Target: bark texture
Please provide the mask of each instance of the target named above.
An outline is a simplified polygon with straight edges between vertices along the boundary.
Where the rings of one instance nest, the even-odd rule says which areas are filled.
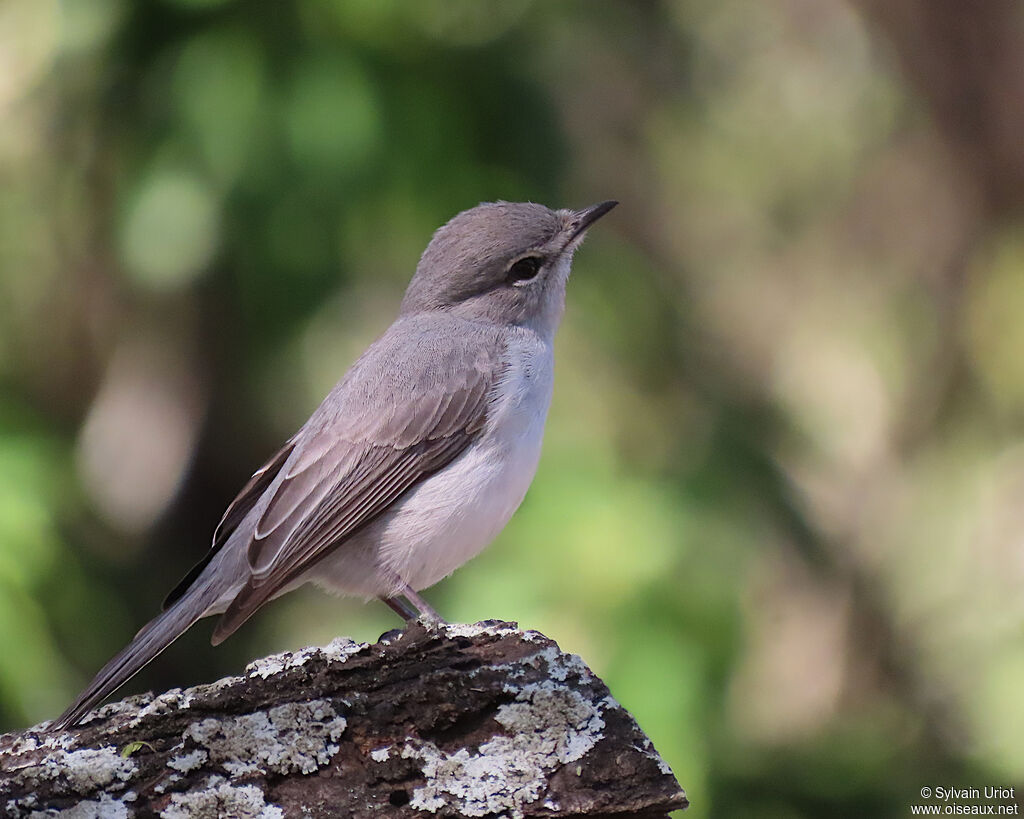
[[[244,675],[189,689],[131,698],[99,708],[71,732],[45,733],[45,725],[0,737],[0,814],[14,816],[95,817],[393,817],[436,816],[655,817],[688,805],[682,788],[635,722],[577,656],[563,654],[551,639],[506,622],[428,628],[419,624],[385,635],[373,646],[339,639],[327,646],[272,656],[249,665]]]

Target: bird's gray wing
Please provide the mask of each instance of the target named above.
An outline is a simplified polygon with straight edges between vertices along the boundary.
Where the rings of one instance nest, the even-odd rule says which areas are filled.
[[[164,611],[180,599],[224,545],[231,534],[241,524],[277,476],[295,447],[297,435],[295,435],[262,466],[252,476],[225,511],[215,530],[211,546],[206,555],[195,565],[166,597],[162,607]]]
[[[484,428],[489,393],[501,372],[501,344],[492,333],[445,333],[422,318],[427,327],[410,327],[408,319],[403,332],[388,331],[356,364],[297,435],[276,480],[262,490],[270,498],[254,524],[248,546],[249,577],[219,621],[213,637],[215,644],[228,636],[272,596],[345,541],[348,536],[377,517],[411,487],[451,462]],[[261,496],[254,501],[238,499],[235,503],[250,510],[265,499]]]

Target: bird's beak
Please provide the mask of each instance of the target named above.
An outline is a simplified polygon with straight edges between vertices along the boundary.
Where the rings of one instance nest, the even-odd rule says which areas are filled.
[[[578,237],[590,226],[600,218],[614,208],[619,203],[614,200],[609,200],[594,205],[575,212],[571,230],[570,241]]]

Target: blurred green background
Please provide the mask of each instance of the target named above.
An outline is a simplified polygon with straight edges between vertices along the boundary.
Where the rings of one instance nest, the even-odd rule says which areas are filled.
[[[0,729],[16,729],[57,714],[104,660],[125,643],[206,547],[221,512],[251,472],[299,426],[356,355],[390,322],[421,251],[437,225],[483,199],[535,200],[560,208],[621,199],[579,252],[557,351],[558,378],[540,471],[523,507],[494,546],[427,595],[451,620],[511,619],[542,631],[585,659],[636,716],[690,794],[692,817],[907,816],[922,786],[1024,785],[1024,6],[1007,0],[964,6],[954,0],[730,0],[529,2],[525,0],[267,0],[5,0],[0,14]],[[278,600],[217,651],[203,622],[124,690],[165,689],[237,672],[249,658],[346,634],[367,641],[398,623],[384,606],[330,598],[312,589]]]

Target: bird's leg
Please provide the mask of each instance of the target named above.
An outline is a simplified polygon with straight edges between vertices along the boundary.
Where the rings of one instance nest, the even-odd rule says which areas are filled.
[[[401,593],[411,605],[419,610],[419,616],[429,621],[440,624],[445,624],[447,621],[423,598],[409,585],[405,585]]]
[[[379,599],[387,605],[407,622],[414,622],[419,616],[417,611],[411,604],[401,597],[397,596],[393,597],[387,597],[381,596]]]
[[[408,623],[411,623],[422,618],[427,621],[441,624],[446,622],[435,609],[428,604],[413,588],[406,584],[399,595],[388,597],[381,596],[380,599]]]
[[[393,572],[387,572],[386,579],[391,581],[391,587],[399,590],[397,594],[389,596],[378,597],[409,624],[421,619],[427,622],[443,624],[447,622],[402,578]]]

